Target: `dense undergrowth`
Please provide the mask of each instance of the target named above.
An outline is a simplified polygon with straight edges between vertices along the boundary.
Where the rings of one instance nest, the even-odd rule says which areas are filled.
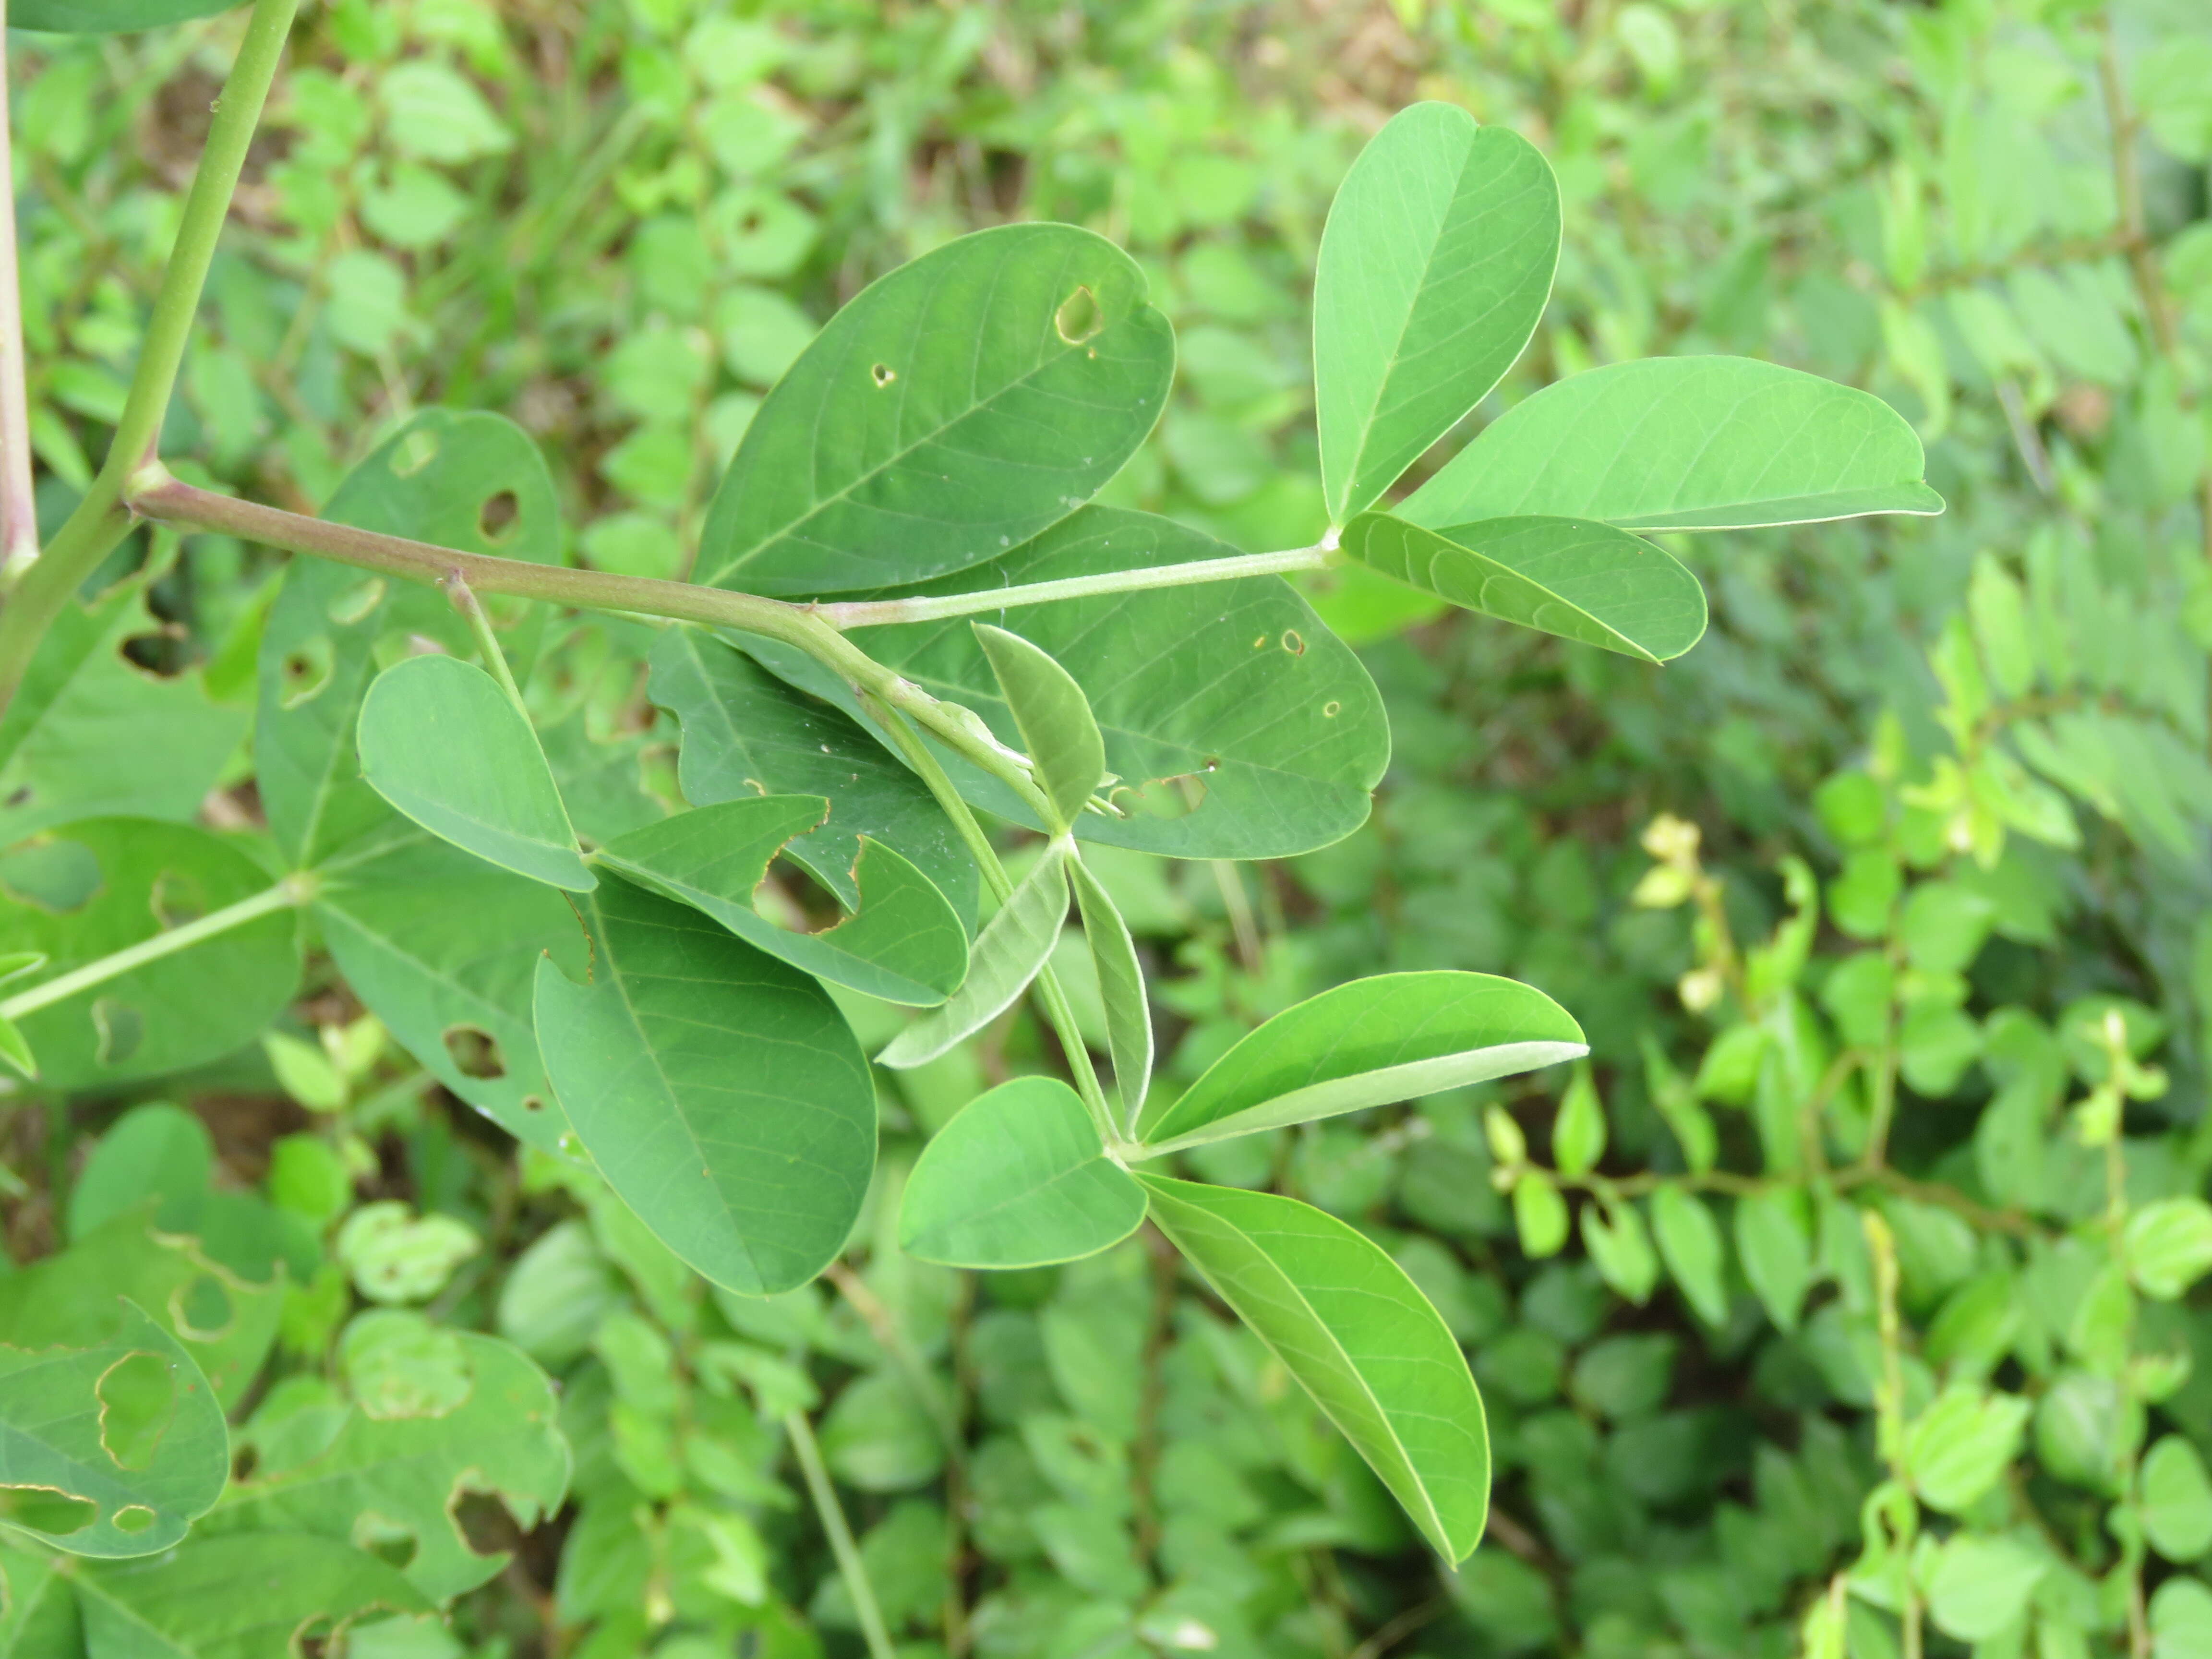
[[[86,1238],[179,1270],[126,1211],[148,1198],[270,1362],[216,1382],[260,1480],[312,1462],[347,1401],[441,1387],[519,1346],[559,1384],[553,1426],[432,1419],[508,1439],[453,1513],[282,1510],[459,1593],[449,1624],[357,1626],[353,1654],[857,1654],[860,1624],[782,1424],[811,1413],[885,1621],[915,1656],[1830,1655],[2212,1653],[2211,1315],[2188,1291],[2212,1256],[2205,1077],[2212,1032],[2211,27],[2186,0],[1872,4],[769,6],[335,0],[304,21],[249,164],[163,445],[178,475],[312,513],[404,417],[433,405],[507,413],[555,460],[565,554],[602,571],[682,575],[720,469],[764,393],[830,312],[875,276],[978,225],[1048,217],[1094,226],[1137,253],[1177,331],[1181,373],[1164,422],[1102,500],[1172,515],[1249,549],[1303,546],[1324,527],[1304,291],[1330,193],[1362,140],[1401,105],[1440,97],[1529,137],[1559,176],[1568,240],[1550,307],[1528,355],[1470,425],[1577,368],[1650,354],[1747,353],[1869,387],[1915,421],[1949,513],[1669,541],[1707,582],[1712,631],[1664,670],[1512,630],[1353,571],[1301,579],[1384,693],[1395,750],[1370,821],[1338,845],[1279,864],[1107,864],[1152,984],[1164,1079],[1184,1084],[1265,1017],[1358,974],[1435,967],[1510,974],[1551,994],[1590,1034],[1591,1064],[1194,1151],[1194,1174],[1303,1197],[1381,1241],[1443,1311],[1485,1391],[1497,1478],[1486,1543],[1444,1576],[1374,1477],[1151,1232],[1069,1267],[981,1275],[916,1262],[896,1248],[897,1189],[926,1139],[983,1084],[1064,1064],[1030,1012],[881,1088],[884,1157],[853,1245],[819,1285],[761,1302],[708,1291],[586,1170],[495,1128],[377,1029],[321,948],[268,1033],[211,1067],[8,1104],[4,1312],[89,1280]],[[51,531],[93,477],[237,17],[129,37],[9,39],[40,501]],[[197,822],[254,846],[253,667],[280,559],[222,538],[143,528],[115,555],[81,631],[98,666],[73,731],[0,724],[0,880],[23,903],[41,830],[107,812]],[[677,717],[647,686],[645,629],[584,618],[549,629],[529,694],[581,828],[648,822],[679,799]],[[9,1553],[0,1653],[49,1650],[35,1571]],[[225,1243],[252,1194],[289,1219],[276,1260]],[[1103,1011],[1070,951],[1077,1018],[1104,1048]],[[131,726],[131,765],[99,756],[100,720]],[[479,1079],[504,1067],[496,1050],[431,1057]]]

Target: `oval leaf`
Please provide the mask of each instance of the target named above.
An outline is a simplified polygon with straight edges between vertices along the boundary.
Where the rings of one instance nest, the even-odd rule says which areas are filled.
[[[828,994],[810,978],[743,943],[693,911],[622,881],[604,884],[593,896],[593,982],[576,986],[548,958],[536,970],[536,1029],[546,1072],[580,1139],[617,1193],[678,1255],[712,1281],[745,1296],[789,1290],[813,1277],[842,1249],[869,1184],[875,1153],[875,1091],[865,1059]]]
[[[1812,522],[1875,514],[1936,514],[1944,502],[1923,480],[1923,447],[1912,427],[1877,397],[1801,371],[1738,357],[1702,356],[1642,360],[1592,369],[1556,383],[1514,405],[1397,508],[1400,517],[1431,528],[1534,514],[1601,520],[1629,529],[1702,531]]]
[[[69,1651],[108,1659],[114,1656],[145,1656],[147,1659],[229,1659],[303,1651],[300,1633],[310,1631],[336,1641],[358,1621],[376,1614],[430,1613],[431,1606],[396,1569],[367,1550],[326,1538],[282,1534],[244,1534],[188,1540],[181,1548],[153,1559],[96,1567],[75,1577],[86,1643]]]
[[[1003,614],[1083,685],[1105,739],[1108,768],[1119,777],[1107,796],[1127,817],[1085,813],[1074,827],[1079,838],[1178,858],[1264,859],[1307,852],[1341,839],[1363,823],[1389,756],[1389,732],[1379,695],[1362,664],[1281,577],[1263,576],[1050,602]],[[1237,550],[1164,518],[1121,509],[1088,507],[990,566],[915,592],[962,592],[1234,556]],[[936,695],[977,710],[1010,744],[1020,738],[995,678],[967,624],[957,620],[868,629],[864,641],[869,653]],[[860,716],[842,684],[801,653],[747,635],[743,647],[778,676]],[[939,753],[964,796],[997,816],[1042,828],[1010,789],[948,751]]]
[[[1106,775],[1103,739],[1081,687],[1054,659],[1018,634],[979,623],[972,629],[995,676],[1031,762],[1035,781],[1059,817],[1053,829],[1063,830],[1073,825]]]
[[[1472,973],[1437,970],[1377,975],[1325,992],[1269,1019],[1213,1063],[1185,1093],[1146,1115],[1139,1126],[1148,1155],[1407,1099],[1579,1057],[1588,1051],[1582,1031],[1571,1017],[1542,993],[1510,980]]]
[[[1075,1091],[1056,1079],[1028,1076],[1003,1085],[975,1099],[927,1144],[905,1188],[900,1218],[900,1247],[920,1259],[965,1268],[1019,1268],[1075,1260],[1103,1250],[1134,1231],[1146,1215],[1146,1194],[1124,1168],[1106,1158],[1098,1130]]]
[[[908,582],[975,565],[1027,540],[1095,494],[1138,447],[1158,418],[1173,372],[1174,348],[1169,323],[1145,301],[1145,278],[1133,260],[1099,236],[1069,225],[1024,223],[984,230],[958,239],[874,282],[828,323],[763,402],[738,447],[709,513],[698,560],[702,582],[778,597],[816,596]]]
[[[907,1027],[877,1056],[878,1062],[895,1069],[919,1066],[943,1054],[1010,1007],[1043,968],[1065,923],[1067,910],[1066,844],[1054,842],[983,928],[970,955],[966,979],[951,998]]]
[[[1141,1175],[1156,1223],[1224,1300],[1280,1359],[1399,1499],[1423,1535],[1448,1562],[1455,1564],[1474,1550],[1485,1528],[1490,1473],[1488,1441],[1482,1403],[1462,1351],[1441,1318],[1405,1273],[1374,1243],[1346,1223],[1288,1198]]]
[[[1345,555],[1396,580],[1480,613],[1656,664],[1683,654],[1702,636],[1708,617],[1705,594],[1695,576],[1662,549],[1607,524],[1564,518],[1531,517],[1498,519],[1433,531],[1383,514],[1364,514],[1343,533]]]
[[[0,939],[11,948],[43,952],[45,965],[9,982],[8,993],[17,994],[174,927],[267,891],[270,875],[235,844],[199,828],[128,818],[80,820],[0,850]],[[299,983],[298,919],[286,908],[264,915],[17,1018],[21,1038],[37,1059],[43,1083],[58,1091],[100,1089],[204,1065],[246,1044],[279,1012]]]
[[[229,1444],[222,1409],[206,1377],[175,1338],[126,1300],[118,1330],[94,1346],[34,1348],[0,1346],[0,1493],[7,1522],[54,1547],[79,1555],[112,1558],[146,1555],[172,1548],[220,1497],[228,1474]]]
[[[1146,1097],[1154,1054],[1154,1042],[1141,966],[1127,926],[1103,884],[1079,859],[1070,861],[1070,874],[1091,957],[1097,970],[1108,1030],[1109,1047],[1125,1122],[1134,1125]]]
[[[810,974],[887,1001],[917,1006],[939,1005],[960,985],[968,968],[968,936],[948,902],[915,866],[888,848],[862,838],[853,874],[860,897],[858,912],[824,932],[810,935],[778,927],[753,908],[753,896],[775,854],[794,838],[818,828],[830,807],[821,796],[793,795],[734,800],[693,810],[619,836],[597,853],[593,860],[668,898],[699,910],[748,943]]]
[[[1340,186],[1327,222],[1316,276],[1315,375],[1324,490],[1333,524],[1341,525],[1370,505],[1492,389],[1527,345],[1549,296],[1561,241],[1559,187],[1543,155],[1510,129],[1481,125],[1455,106],[1425,101],[1401,111],[1368,143]]]
[[[511,871],[570,891],[591,891],[597,880],[583,860],[557,787],[532,728],[489,674],[472,664],[441,654],[404,659],[379,676],[362,705],[358,742],[362,775],[393,807],[442,839]]]
[[[673,626],[663,632],[652,648],[648,696],[683,724],[678,781],[684,799],[698,806],[775,794],[820,795],[830,800],[829,817],[818,828],[793,842],[785,850],[852,909],[861,902],[854,872],[864,835],[900,853],[943,893],[972,933],[978,898],[978,872],[951,823],[921,781],[846,714],[786,684],[738,650],[694,628]]]

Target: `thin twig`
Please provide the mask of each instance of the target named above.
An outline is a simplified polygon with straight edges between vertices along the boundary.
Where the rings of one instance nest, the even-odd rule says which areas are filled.
[[[27,367],[23,340],[5,52],[7,0],[0,0],[0,568],[27,566],[39,556],[27,384]]]
[[[871,1659],[896,1659],[896,1651],[858,1547],[831,1481],[810,1424],[803,1412],[793,1410],[783,1419],[813,1503],[854,1609]]]

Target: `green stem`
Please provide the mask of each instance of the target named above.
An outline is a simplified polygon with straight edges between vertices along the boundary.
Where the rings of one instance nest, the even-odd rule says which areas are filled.
[[[1330,563],[1335,544],[1334,533],[1322,543],[1304,548],[1102,574],[954,595],[823,604],[818,611],[832,625],[842,629],[939,620],[1072,599],[1322,568]]]
[[[16,1020],[134,969],[177,953],[264,915],[307,903],[316,889],[313,876],[304,873],[290,876],[269,890],[88,963],[0,1002],[0,1018]]]
[[[486,670],[493,675],[526,723],[532,723],[531,714],[484,610],[465,579],[456,571],[439,582],[452,605],[466,620]]]
[[[6,0],[0,0],[0,568],[28,566],[39,552],[31,456],[26,361],[22,331],[5,56]]]
[[[815,1507],[855,1611],[871,1659],[896,1659],[896,1650],[882,1615],[860,1552],[834,1488],[810,1424],[802,1411],[787,1413],[784,1421]]]
[[[973,812],[924,742],[898,714],[873,699],[863,697],[863,707],[877,720],[957,830],[996,899],[1002,904],[1012,890],[1012,884]],[[1079,1091],[1106,1145],[1118,1148],[1123,1144],[1089,1053],[1064,992],[1048,963],[1040,971],[1034,985],[1040,1002],[1064,1052]]]
[[[131,528],[131,515],[124,496],[131,477],[155,460],[160,430],[179,373],[202,290],[252,139],[301,0],[256,0],[243,42],[216,106],[214,118],[149,322],[134,377],[105,463],[85,496],[40,558],[15,570],[21,580],[0,615],[0,710],[11,700],[37,645],[53,618]]]

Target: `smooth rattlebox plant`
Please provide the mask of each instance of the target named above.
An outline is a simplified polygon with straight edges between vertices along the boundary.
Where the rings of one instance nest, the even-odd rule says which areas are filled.
[[[950,1118],[903,1185],[896,1235],[920,1260],[988,1271],[1077,1261],[1151,1223],[1310,1394],[1448,1563],[1482,1538],[1491,1474],[1483,1405],[1458,1342],[1406,1272],[1363,1232],[1294,1199],[1184,1179],[1179,1152],[1579,1059],[1588,1049],[1573,1015],[1531,987],[1458,970],[1394,974],[1340,986],[1277,1014],[1180,1091],[1157,1082],[1145,972],[1094,848],[1211,860],[1283,857],[1327,847],[1364,823],[1390,744],[1376,687],[1285,577],[1352,562],[1474,612],[1656,664],[1687,652],[1706,624],[1699,582],[1654,535],[1938,509],[1911,428],[1867,394],[1753,361],[1711,356],[1615,364],[1569,378],[1499,415],[1406,494],[1401,482],[1478,409],[1525,349],[1546,307],[1560,245],[1559,191],[1544,157],[1522,137],[1438,102],[1405,109],[1377,133],[1341,185],[1322,239],[1313,309],[1315,404],[1329,529],[1312,547],[1247,552],[1170,520],[1091,502],[1154,429],[1176,370],[1175,343],[1134,260],[1088,229],[1018,223],[963,236],[876,281],[830,321],[762,403],[713,499],[690,583],[565,568],[550,480],[529,438],[495,416],[418,413],[357,467],[319,520],[217,495],[170,477],[153,448],[223,209],[296,0],[257,0],[111,459],[76,514],[15,582],[0,634],[0,690],[26,698],[46,683],[45,628],[137,517],[254,541],[297,554],[266,616],[252,738],[278,872],[258,875],[202,831],[100,819],[49,825],[50,880],[142,902],[7,907],[3,1054],[33,1080],[82,1088],[197,1063],[250,1037],[295,988],[302,910],[361,1003],[443,1084],[541,1153],[589,1163],[665,1248],[726,1293],[760,1297],[799,1287],[835,1263],[860,1217],[876,1164],[876,1066],[927,1065],[1030,997],[1059,1039],[1068,1073],[1003,1082]],[[112,1557],[168,1550],[202,1515],[200,1550],[322,1533],[340,1497],[275,1472],[224,1489],[220,1413],[196,1407],[145,1452],[95,1428],[117,1364],[212,1399],[198,1354],[130,1301],[133,1272],[70,1332],[49,1389],[0,1389],[10,1484],[37,1485],[98,1511],[80,1532],[9,1516],[58,1549]],[[679,724],[683,812],[625,823],[594,805],[527,694],[548,606],[654,620],[650,696]],[[446,1358],[477,1413],[497,1382],[512,1446],[492,1480],[520,1517],[559,1504],[544,1379],[500,1343],[470,1336]],[[373,1557],[329,1575],[332,1612],[447,1599],[477,1571],[429,1549],[402,1580]],[[338,1429],[349,1478],[374,1496],[385,1456],[456,1455],[471,1419],[428,1411],[416,1453],[371,1409]],[[1100,1067],[1052,963],[1073,911],[1105,1015]],[[759,897],[779,859],[803,869],[839,915],[811,932]],[[1719,1243],[1660,1205],[1658,1248],[1686,1284]],[[129,27],[209,8],[113,0],[79,21]],[[872,1058],[848,1023],[857,996],[904,1012]],[[1039,839],[1018,880],[981,814]],[[1586,1212],[1593,1255],[1650,1248],[1615,1236]],[[164,908],[175,870],[201,872],[196,902]],[[1515,1195],[1540,1231],[1545,1182]]]

